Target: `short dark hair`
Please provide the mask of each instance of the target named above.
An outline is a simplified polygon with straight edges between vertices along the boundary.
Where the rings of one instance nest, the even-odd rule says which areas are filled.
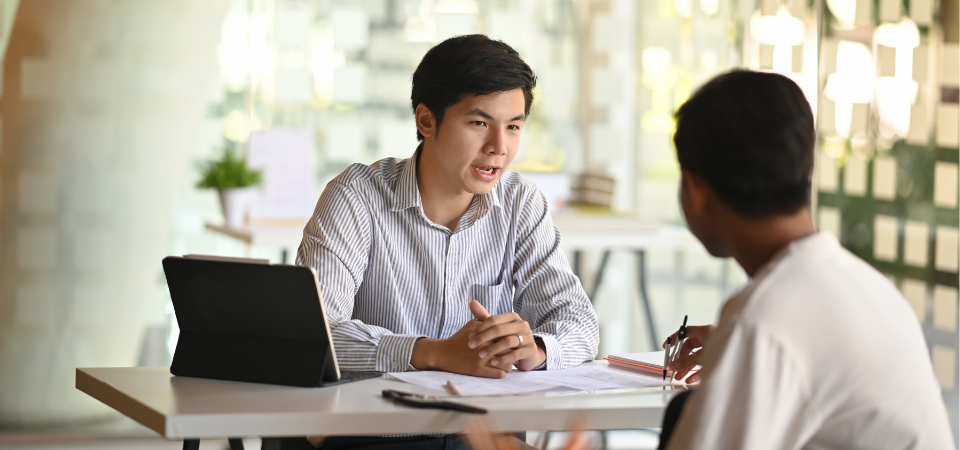
[[[676,125],[674,139],[680,168],[702,177],[726,205],[744,216],[758,218],[791,213],[809,205],[815,136],[814,120],[809,103],[795,82],[779,74],[735,70],[717,76],[698,89],[675,113]]]
[[[525,115],[529,115],[536,79],[534,72],[509,45],[480,34],[452,37],[430,49],[424,56],[413,75],[411,98],[413,111],[421,102],[435,115],[438,129],[448,107],[457,103],[466,95],[484,95],[521,89],[525,99]],[[421,141],[425,138],[417,131],[417,138]]]

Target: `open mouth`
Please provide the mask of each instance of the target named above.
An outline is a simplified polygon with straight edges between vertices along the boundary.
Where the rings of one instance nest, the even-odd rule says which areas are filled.
[[[497,174],[499,170],[499,167],[491,166],[472,166],[477,173],[482,176],[493,176]]]

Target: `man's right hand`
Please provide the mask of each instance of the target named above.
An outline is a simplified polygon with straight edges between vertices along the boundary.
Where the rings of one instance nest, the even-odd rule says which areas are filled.
[[[418,370],[439,370],[468,375],[492,378],[503,378],[513,366],[507,365],[506,370],[490,365],[490,360],[498,355],[490,354],[483,358],[479,357],[478,349],[484,346],[471,349],[468,345],[470,334],[482,323],[477,320],[471,320],[452,336],[446,339],[421,338],[416,341],[411,357],[411,365]]]
[[[711,333],[715,330],[715,326],[711,325],[704,326],[691,326],[687,327],[687,338],[680,350],[680,356],[669,365],[669,369],[674,371],[674,378],[681,381],[695,366],[699,365],[701,350],[708,340]],[[685,380],[688,384],[694,383],[700,380],[700,373],[694,373]],[[668,338],[674,342],[677,338],[677,333],[675,333]],[[666,340],[661,347],[666,348]]]

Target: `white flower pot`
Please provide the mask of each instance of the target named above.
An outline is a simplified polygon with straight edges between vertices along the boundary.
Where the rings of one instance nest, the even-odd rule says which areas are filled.
[[[251,207],[256,194],[256,188],[250,187],[244,188],[219,189],[219,193],[223,212],[227,226],[231,228],[241,228],[246,226]]]

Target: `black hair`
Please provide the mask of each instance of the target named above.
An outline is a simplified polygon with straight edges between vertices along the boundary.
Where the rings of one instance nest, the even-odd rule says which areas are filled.
[[[680,167],[703,178],[725,204],[738,213],[751,218],[759,218],[792,213],[809,205],[815,136],[814,120],[810,106],[803,93],[793,80],[778,74],[740,70],[735,70],[717,76],[698,89],[675,113],[676,125],[674,140]]]
[[[528,115],[533,99],[533,90],[536,84],[536,76],[532,70],[509,45],[480,34],[452,37],[430,49],[424,56],[413,75],[411,98],[414,114],[419,104],[423,104],[434,114],[438,130],[447,107],[458,103],[465,95],[484,95],[521,89],[525,99],[525,115]],[[421,141],[425,138],[417,131],[417,138]]]

